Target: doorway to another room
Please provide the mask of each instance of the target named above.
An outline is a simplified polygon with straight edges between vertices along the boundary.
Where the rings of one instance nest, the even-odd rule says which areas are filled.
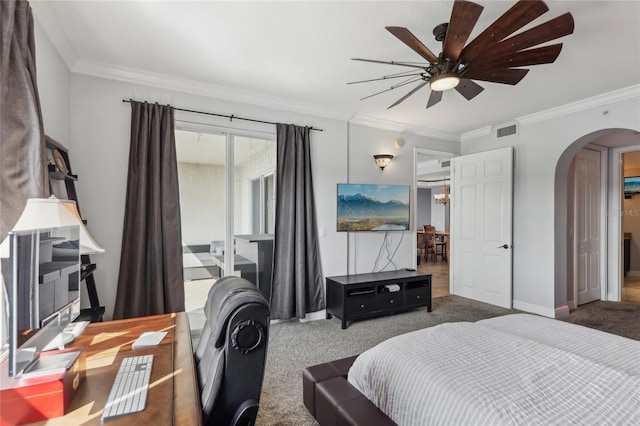
[[[623,252],[623,283],[621,291],[621,299],[622,301],[640,304],[640,150],[622,153],[624,176],[624,190],[622,224],[624,241]]]
[[[416,206],[415,210],[416,240],[416,270],[421,273],[432,274],[432,297],[441,297],[450,295],[450,260],[449,251],[450,235],[450,160],[456,154],[428,150],[416,149],[415,156],[416,184]],[[425,235],[425,226],[433,226],[434,236],[428,230]]]

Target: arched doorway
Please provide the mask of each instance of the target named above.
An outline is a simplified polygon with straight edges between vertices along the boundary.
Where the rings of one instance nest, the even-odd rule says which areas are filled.
[[[600,229],[600,237],[604,243],[601,255],[607,272],[604,276],[603,289],[603,299],[620,301],[622,250],[622,238],[621,223],[617,214],[606,214],[621,211],[622,189],[621,185],[622,177],[619,161],[622,150],[628,148],[629,150],[640,149],[640,133],[634,130],[613,128],[600,130],[581,137],[568,146],[561,155],[555,167],[554,192],[555,209],[554,216],[554,246],[555,250],[554,285],[555,306],[566,306],[568,312],[568,301],[572,300],[571,296],[574,292],[573,283],[568,279],[571,275],[569,269],[573,263],[568,254],[572,252],[571,226],[569,220],[569,190],[571,163],[582,148],[589,144],[602,148],[606,165],[604,179],[604,196],[601,214],[605,216]]]

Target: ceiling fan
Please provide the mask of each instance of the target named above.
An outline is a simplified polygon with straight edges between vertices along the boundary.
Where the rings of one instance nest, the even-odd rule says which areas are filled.
[[[562,48],[562,43],[536,47],[541,44],[573,33],[574,23],[572,15],[567,13],[515,35],[511,35],[549,10],[543,0],[520,0],[469,43],[465,45],[484,7],[466,0],[455,0],[449,23],[442,23],[432,30],[436,40],[442,42],[442,52],[437,56],[406,28],[393,26],[385,27],[388,31],[428,62],[426,63],[387,61],[353,58],[357,61],[394,65],[410,68],[410,70],[372,79],[347,83],[352,84],[391,79],[406,79],[388,89],[367,96],[361,100],[413,83],[418,83],[412,90],[387,108],[396,106],[427,85],[432,89],[426,108],[432,107],[441,100],[443,92],[454,88],[469,101],[484,90],[475,80],[515,85],[530,71],[521,67],[555,62]]]

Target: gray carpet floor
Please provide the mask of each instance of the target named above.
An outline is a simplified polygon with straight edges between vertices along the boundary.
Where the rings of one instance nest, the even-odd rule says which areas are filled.
[[[279,425],[318,425],[304,406],[302,400],[302,372],[305,367],[353,355],[358,354],[393,336],[446,322],[461,321],[473,321],[518,312],[454,296],[433,299],[433,309],[430,314],[423,308],[397,314],[352,323],[346,330],[341,330],[340,321],[336,319],[305,322],[294,321],[272,324],[270,328],[268,354],[259,412],[256,424],[260,426]],[[640,341],[640,305],[610,302],[594,302],[581,306],[572,312],[567,321],[631,338]],[[198,339],[197,325],[202,319],[198,313],[191,313],[194,344]]]

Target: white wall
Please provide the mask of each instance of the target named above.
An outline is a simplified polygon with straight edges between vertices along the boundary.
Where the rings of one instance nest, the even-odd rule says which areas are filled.
[[[70,129],[70,73],[62,59],[46,35],[36,18],[34,20],[37,77],[45,134],[55,139],[71,150]],[[72,167],[75,166],[72,154],[71,156]]]
[[[432,188],[417,188],[417,199],[416,228],[420,230],[422,226],[431,223],[431,215],[432,193]]]
[[[341,181],[348,183],[399,184],[415,185],[414,168],[414,147],[449,152],[459,152],[459,143],[374,128],[359,125],[349,124],[349,144],[348,181]],[[399,268],[413,267],[416,260],[415,252],[416,242],[415,232],[388,232],[388,242],[392,253],[397,249],[392,259],[394,263],[389,263],[387,259],[388,252],[382,249],[383,255],[376,266],[376,261],[384,241],[384,232],[356,232],[354,233],[344,233],[347,240],[349,261],[347,270],[342,272],[351,274],[369,272],[378,271],[388,264],[386,270],[394,269],[394,264]],[[394,154],[391,164],[382,171],[374,164],[373,154]],[[335,188],[334,186],[328,206],[332,209],[334,221],[331,225],[335,231]],[[405,141],[403,148],[398,148],[394,143],[397,137]],[[411,216],[411,229],[416,230],[416,218]],[[412,209],[416,200],[411,199]]]
[[[603,129],[627,129],[640,130],[640,103],[637,97],[611,101],[604,106],[592,101],[592,107],[574,108],[561,115],[527,119],[525,124],[521,123],[517,135],[497,140],[491,135],[464,141],[461,148],[463,155],[513,145],[515,153],[514,183],[513,290],[515,308],[554,317],[557,310],[563,310],[566,304],[566,245],[556,243],[556,231],[566,235],[566,181],[570,160],[579,148],[592,140],[583,137]],[[565,225],[557,230],[556,216],[561,217],[564,211]],[[556,168],[563,181],[556,184]],[[578,145],[571,145],[580,139]]]
[[[225,237],[224,223],[225,219],[224,205],[225,201],[224,188],[225,170],[223,166],[188,163],[180,162],[178,166],[179,187],[182,230],[182,242],[186,245],[208,245],[214,240],[224,241]]]

